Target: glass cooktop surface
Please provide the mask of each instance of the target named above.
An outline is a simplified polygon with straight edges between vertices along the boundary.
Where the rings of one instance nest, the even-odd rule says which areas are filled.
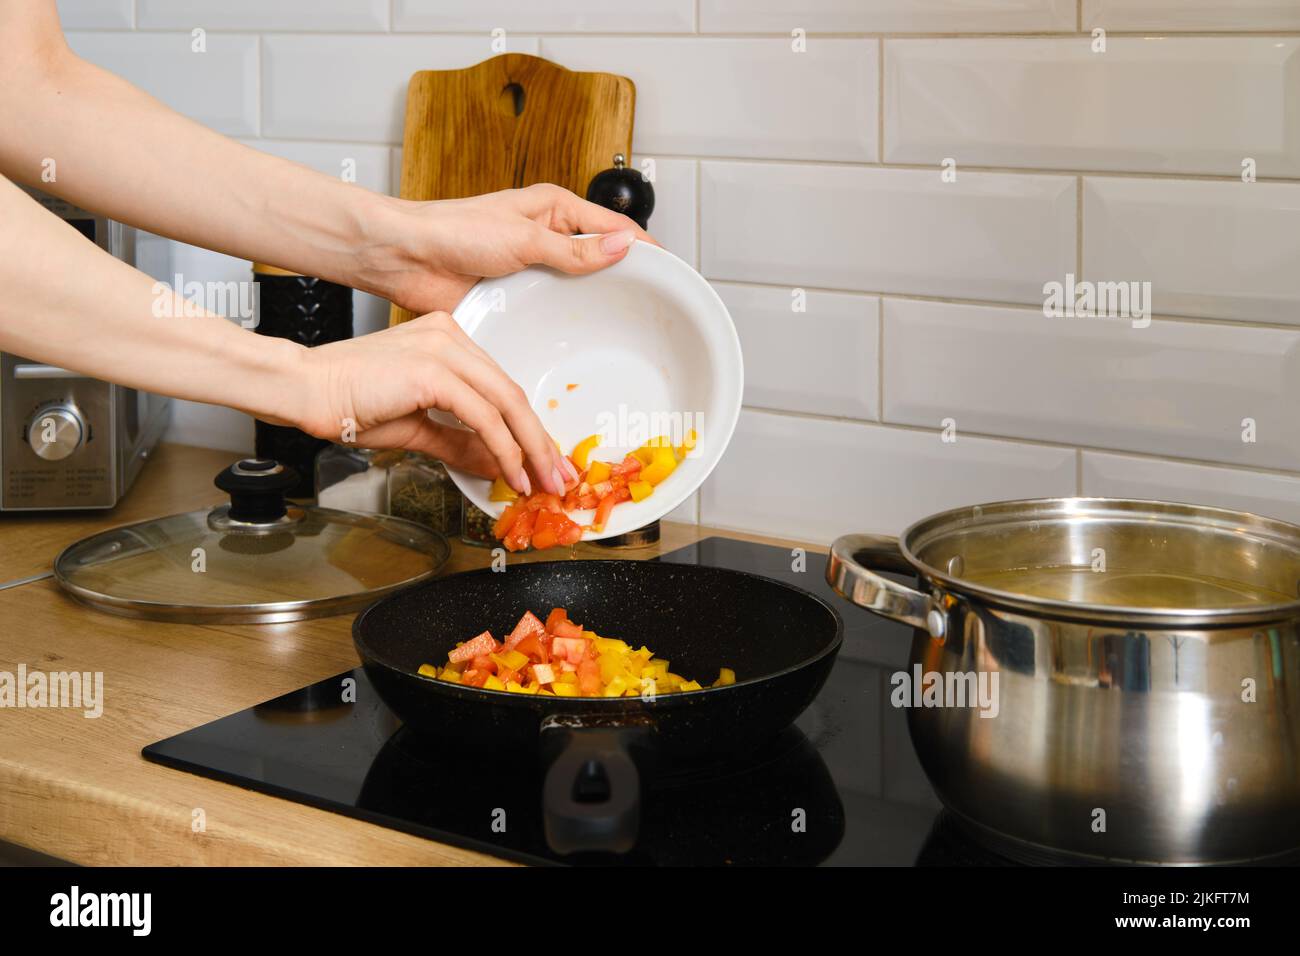
[[[642,818],[636,847],[628,854],[555,855],[543,834],[540,792],[542,768],[524,760],[503,760],[499,754],[466,755],[409,732],[377,696],[360,667],[146,747],[144,757],[164,765],[451,844],[522,862],[612,865],[859,865],[994,864],[1005,862],[968,839],[943,812],[916,759],[906,728],[906,712],[889,704],[890,674],[907,667],[911,631],[845,603],[824,582],[825,557],[713,536],[654,560],[739,569],[786,581],[819,595],[839,611],[845,622],[845,641],[824,689],[798,721],[757,753],[700,767],[657,766],[642,778]]]

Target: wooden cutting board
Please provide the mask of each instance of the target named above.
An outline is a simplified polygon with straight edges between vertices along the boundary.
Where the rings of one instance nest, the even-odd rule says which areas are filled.
[[[533,55],[502,54],[467,69],[415,72],[409,83],[405,121],[400,196],[405,199],[428,200],[459,198],[544,182],[556,183],[584,196],[594,174],[612,166],[616,153],[630,158],[636,88],[630,79],[612,74],[575,72]],[[392,306],[390,325],[412,318],[409,311]]]

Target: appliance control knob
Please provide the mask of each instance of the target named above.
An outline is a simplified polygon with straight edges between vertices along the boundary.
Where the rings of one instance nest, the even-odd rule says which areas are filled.
[[[27,429],[27,441],[37,456],[48,461],[60,461],[72,455],[85,439],[86,428],[80,412],[73,406],[66,404],[55,404],[41,409],[32,418]]]

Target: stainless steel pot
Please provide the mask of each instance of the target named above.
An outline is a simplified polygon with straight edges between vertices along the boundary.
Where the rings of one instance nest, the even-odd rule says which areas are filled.
[[[977,836],[1008,852],[1032,855],[1044,849],[1101,859],[1169,863],[1243,861],[1296,852],[1300,840],[1300,526],[1222,509],[1149,501],[1067,498],[1005,502],[952,510],[915,523],[898,538],[849,534],[833,542],[827,580],[846,599],[914,628],[909,673],[894,675],[893,703],[909,707],[909,729],[921,763],[944,804]],[[881,576],[879,570],[918,575],[920,591]]]

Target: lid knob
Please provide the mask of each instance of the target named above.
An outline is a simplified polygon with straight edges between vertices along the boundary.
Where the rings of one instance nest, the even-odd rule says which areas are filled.
[[[298,476],[295,470],[270,459],[243,459],[219,473],[214,480],[215,486],[230,496],[229,518],[235,521],[260,524],[276,521],[286,514],[285,493],[297,484]]]

